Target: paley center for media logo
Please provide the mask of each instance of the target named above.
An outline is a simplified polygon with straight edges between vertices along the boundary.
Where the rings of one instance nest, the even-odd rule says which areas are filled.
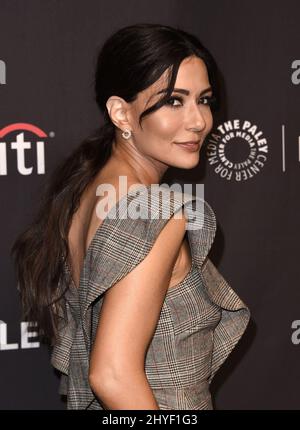
[[[18,173],[22,175],[31,175],[32,173],[45,174],[45,140],[48,136],[41,128],[29,123],[13,123],[0,129],[0,176],[4,176],[9,174],[8,169],[8,157],[9,151],[13,151],[12,161],[14,165],[13,169],[17,169]],[[35,167],[32,165],[33,161],[34,160]],[[53,133],[48,134],[51,136]]]
[[[207,158],[210,165],[214,167],[214,171],[222,178],[230,181],[231,180],[239,182],[248,180],[261,172],[267,160],[268,148],[267,140],[257,125],[246,120],[234,119],[225,122],[219,125],[216,132],[211,132],[206,149]]]
[[[40,345],[36,322],[32,322],[22,321],[20,324],[20,342],[8,342],[7,329],[7,325],[4,321],[0,320],[0,351],[6,351],[19,349],[38,348],[40,347]]]

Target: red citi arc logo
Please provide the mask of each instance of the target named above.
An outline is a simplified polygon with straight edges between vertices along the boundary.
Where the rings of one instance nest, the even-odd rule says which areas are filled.
[[[0,129],[0,176],[8,175],[7,162],[8,149],[15,150],[17,171],[22,175],[31,175],[33,172],[33,166],[26,166],[26,150],[34,150],[35,145],[36,165],[36,174],[45,174],[45,143],[44,139],[48,137],[46,133],[38,127],[29,123],[14,123]],[[29,140],[25,140],[24,132],[29,132],[33,134],[33,143]],[[10,145],[7,141],[11,133],[14,133],[14,138],[10,141]]]

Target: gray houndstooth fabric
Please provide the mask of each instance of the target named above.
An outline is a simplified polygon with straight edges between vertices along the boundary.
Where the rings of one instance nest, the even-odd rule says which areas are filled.
[[[100,400],[93,393],[88,382],[89,359],[103,302],[103,293],[121,279],[146,257],[160,232],[171,216],[183,206],[188,219],[187,235],[192,255],[192,267],[183,280],[167,292],[154,335],[147,351],[145,362],[145,372],[160,409],[182,409],[193,410],[213,408],[209,388],[212,378],[238,342],[245,331],[250,318],[250,310],[231,288],[208,257],[216,232],[216,220],[213,210],[205,200],[180,191],[171,191],[167,185],[142,186],[141,193],[125,194],[110,211],[98,229],[87,251],[82,270],[79,289],[71,281],[65,297],[68,315],[68,323],[60,328],[60,340],[52,349],[51,364],[62,373],[59,392],[67,396],[67,409],[104,409]],[[137,209],[137,203],[141,216],[135,219],[133,215]],[[70,274],[69,268],[65,264],[65,269]],[[130,213],[130,217],[126,217],[127,209]]]

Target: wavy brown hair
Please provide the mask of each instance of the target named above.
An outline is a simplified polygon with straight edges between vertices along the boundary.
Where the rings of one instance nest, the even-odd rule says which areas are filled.
[[[25,231],[18,236],[11,249],[11,254],[14,260],[22,309],[22,316],[25,321],[37,323],[39,336],[53,345],[56,343],[60,322],[67,323],[64,294],[68,286],[67,272],[63,270],[68,254],[68,234],[73,215],[79,207],[80,199],[85,189],[110,158],[112,151],[112,145],[115,135],[115,127],[107,113],[106,102],[110,96],[116,95],[128,102],[134,101],[139,93],[157,81],[167,69],[168,87],[164,96],[140,115],[139,122],[146,116],[157,110],[167,102],[173,90],[180,64],[187,57],[196,56],[202,59],[206,65],[209,79],[213,92],[211,107],[214,111],[219,105],[219,92],[216,63],[209,51],[199,41],[197,37],[178,28],[163,25],[142,23],[125,27],[113,34],[100,49],[96,59],[96,65],[94,86],[96,103],[103,115],[104,123],[82,142],[69,156],[62,160],[52,174],[43,195],[35,218]]]

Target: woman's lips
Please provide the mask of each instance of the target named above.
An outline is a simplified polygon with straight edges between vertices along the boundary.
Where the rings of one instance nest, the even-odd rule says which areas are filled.
[[[177,143],[177,145],[178,145],[184,149],[193,152],[198,150],[200,146],[200,141],[196,141],[198,142],[193,142]]]

